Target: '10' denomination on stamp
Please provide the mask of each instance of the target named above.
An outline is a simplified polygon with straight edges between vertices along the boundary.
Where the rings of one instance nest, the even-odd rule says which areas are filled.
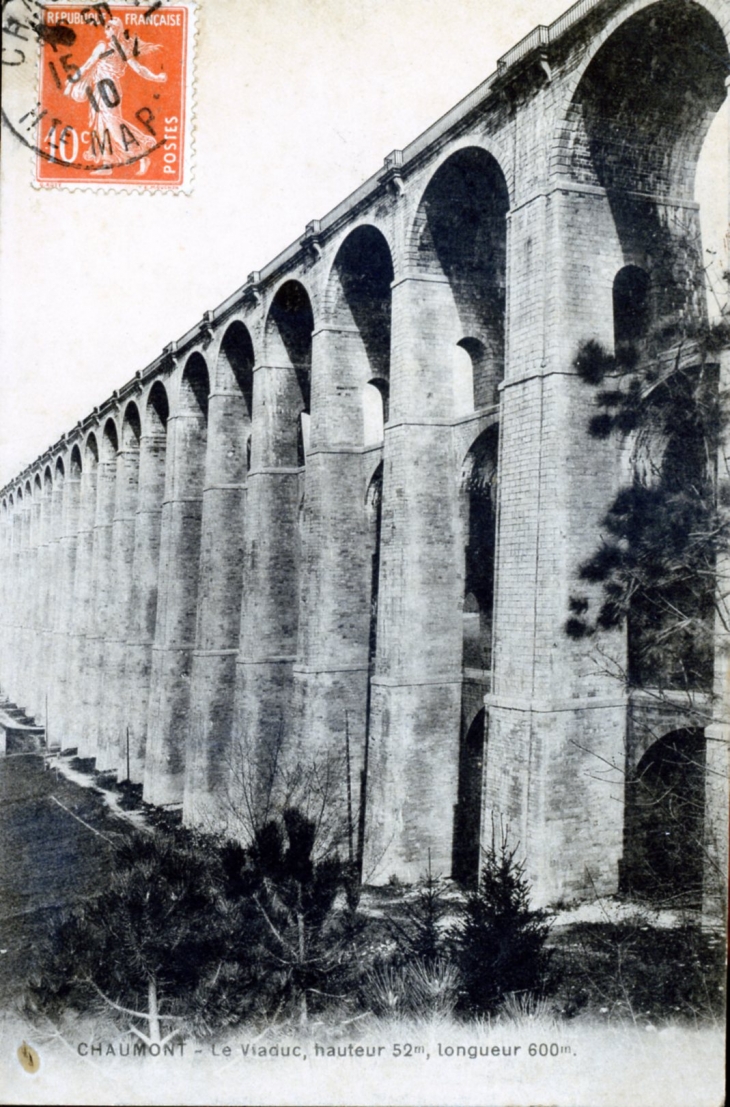
[[[45,7],[39,34],[41,40],[38,104],[29,117],[37,116],[36,181],[42,185],[87,185],[165,188],[182,188],[188,173],[192,9],[187,4],[145,4],[54,5]]]

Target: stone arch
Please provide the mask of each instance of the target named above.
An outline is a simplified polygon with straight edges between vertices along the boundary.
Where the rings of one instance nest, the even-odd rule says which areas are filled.
[[[616,235],[616,247],[626,260],[644,267],[652,279],[652,328],[668,339],[689,313],[702,318],[706,310],[702,253],[698,215],[687,203],[693,201],[696,167],[710,123],[726,97],[725,81],[730,59],[725,33],[707,6],[692,0],[657,0],[650,4],[635,5],[610,25],[582,67],[558,130],[555,154],[557,167],[579,184],[605,188]]]
[[[34,495],[40,495],[42,492],[42,483],[40,474],[36,472],[34,479]]]
[[[460,475],[460,508],[464,539],[464,557],[462,611],[462,677],[457,796],[455,811],[452,865],[454,877],[468,886],[476,886],[479,871],[482,809],[482,795],[486,750],[486,720],[483,698],[491,689],[492,649],[492,628],[494,611],[496,544],[496,522],[499,426],[496,420],[481,431],[465,456]]]
[[[452,871],[454,879],[469,887],[476,887],[479,875],[481,848],[482,799],[486,750],[486,708],[479,704],[463,718],[459,757],[458,796],[455,810]]]
[[[705,771],[706,745],[704,729],[685,727],[670,732],[653,742],[627,777],[626,784],[623,861],[621,867],[622,891],[674,906],[701,903],[705,828]]]
[[[202,418],[203,423],[207,424],[210,387],[210,381],[207,363],[204,357],[196,350],[187,359],[181,378],[178,399],[179,413]]]
[[[250,446],[253,424],[253,397],[255,354],[250,332],[242,322],[234,320],[227,328],[221,342],[215,369],[215,413],[209,446],[211,472],[225,473],[227,480],[232,483],[244,481],[250,468]]]
[[[87,437],[84,446],[84,454],[88,465],[95,468],[99,460],[99,449],[96,435],[92,430]]]
[[[170,408],[167,386],[158,378],[151,385],[144,400],[140,402],[141,426],[133,548],[131,558],[132,567],[126,631],[128,636],[125,676],[125,688],[121,689],[120,706],[124,712],[124,737],[128,744],[129,758],[122,758],[122,772],[136,783],[143,781],[151,675],[153,667],[152,648],[156,630],[161,538],[161,523],[164,499]]]
[[[125,410],[122,425],[122,430],[121,443],[122,449],[134,449],[138,448],[141,435],[141,421],[138,407],[136,401],[130,401]]]
[[[309,375],[311,368],[311,337],[314,321],[311,299],[305,286],[298,280],[289,278],[280,284],[273,298],[266,317],[265,332],[267,343],[267,358],[275,356],[281,359],[279,363],[290,366],[295,370],[307,409],[309,398]]]
[[[330,271],[325,299],[327,325],[342,330],[334,360],[338,363],[333,367],[338,379],[347,374],[351,386],[359,390],[362,400],[362,427],[352,427],[352,441],[370,446],[382,440],[383,425],[387,420],[390,382],[392,285],[394,270],[390,247],[382,231],[369,224],[362,224],[350,232],[340,245]]]
[[[563,81],[563,100],[567,110],[587,70],[597,55],[620,27],[635,16],[657,5],[662,0],[633,0],[622,5],[613,17],[607,20],[603,28],[592,36],[586,48],[582,50],[580,62]],[[730,51],[730,21],[724,0],[683,0],[684,3],[689,3],[694,7],[701,9],[716,23]],[[558,132],[564,136],[565,118],[560,121]]]
[[[505,174],[495,157],[480,146],[466,146],[451,154],[433,173],[421,197],[410,232],[408,254],[415,272],[443,278],[449,283],[455,313],[452,369],[455,413],[462,414],[467,403],[472,410],[495,402],[497,386],[504,377],[505,341],[507,219],[510,203]]]
[[[192,662],[190,724],[186,743],[184,810],[188,821],[208,821],[218,801],[224,802],[231,761],[231,737],[235,675],[235,652],[239,639],[243,576],[243,555],[246,509],[248,439],[252,433],[254,349],[250,333],[243,323],[236,319],[229,324],[220,343],[214,371],[215,384],[210,397],[205,486],[203,492],[195,641],[197,650]]]
[[[674,689],[684,692],[710,692],[713,684],[714,666],[713,621],[715,613],[715,598],[705,576],[691,567],[686,571],[668,580],[657,579],[644,582],[632,597],[627,622],[627,647],[629,680],[632,687]],[[669,505],[682,504],[682,491],[691,485],[709,490],[704,442],[679,432],[667,434],[665,426],[648,429],[635,453],[635,480],[649,490],[649,495],[661,495]]]
[[[494,578],[496,547],[496,522],[499,426],[495,423],[485,429],[473,443],[464,460],[460,479],[461,507],[465,538],[464,555],[463,638],[462,668],[486,672],[491,670],[491,646],[494,599]]]
[[[60,455],[56,460],[55,467],[55,479],[54,484],[63,483],[66,473],[63,459]]]
[[[141,762],[144,750],[144,795],[151,803],[179,802],[183,797],[186,749],[191,709],[191,668],[195,638],[200,570],[202,505],[205,483],[211,390],[208,364],[199,350],[193,350],[186,359],[180,379],[176,406],[166,423],[169,437],[165,450],[165,486],[161,517],[156,516],[160,503],[155,494],[146,544],[157,558],[157,536],[159,532],[159,567],[157,601],[154,629],[153,671],[151,675],[146,735],[139,721],[136,728],[137,760]],[[147,580],[145,594],[136,601],[139,608],[149,608],[154,594],[154,582]]]
[[[100,462],[108,462],[114,460],[118,451],[119,445],[119,437],[115,420],[111,417],[106,420],[103,428],[101,437],[100,454],[99,458]]]
[[[83,470],[83,466],[81,450],[78,444],[74,444],[71,452],[70,463],[70,473],[75,478],[80,478]]]
[[[285,372],[280,372],[272,383],[278,393],[276,400],[280,408],[280,417],[274,430],[270,447],[279,465],[301,467],[305,464],[305,439],[308,433],[311,392],[312,334],[315,325],[310,297],[303,284],[290,278],[280,285],[272,301],[266,318],[265,333],[267,364]]]
[[[247,326],[239,320],[234,320],[228,326],[222,338],[216,362],[215,379],[215,389],[239,389],[244,400],[247,416],[250,421],[253,414],[253,370],[255,363],[255,353],[251,334]]]
[[[640,351],[647,339],[651,316],[651,279],[649,274],[643,267],[633,264],[629,264],[622,267],[615,275],[612,289],[613,309],[614,347],[617,357],[629,350]]]
[[[170,413],[168,394],[163,382],[157,379],[153,384],[149,391],[145,407],[146,425],[149,432],[161,434],[166,433],[168,420]]]
[[[178,435],[181,447],[184,440],[184,451],[176,447],[176,455],[171,459],[177,470],[177,475],[180,482],[180,495],[198,498],[202,493],[204,483],[207,447],[210,380],[207,363],[198,351],[190,355],[185,365],[180,384],[177,416],[182,418]]]
[[[362,389],[362,397],[363,445],[367,447],[381,444],[384,437],[384,429],[388,416],[389,382],[382,378],[374,378],[366,383]]]

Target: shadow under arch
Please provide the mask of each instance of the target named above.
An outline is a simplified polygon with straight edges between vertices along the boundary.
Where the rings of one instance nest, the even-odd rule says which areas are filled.
[[[459,756],[458,797],[455,809],[452,872],[454,879],[469,888],[476,888],[479,877],[481,854],[481,835],[483,788],[487,739],[486,734],[487,716],[485,707],[481,707],[467,726],[463,727]]]
[[[314,319],[310,298],[304,286],[296,280],[286,280],[277,291],[268,312],[265,326],[266,356],[268,364],[283,369],[292,369],[293,373],[282,380],[280,400],[283,408],[275,436],[277,441],[271,445],[279,456],[281,464],[303,466],[305,462],[303,416],[309,416],[311,400],[312,335],[314,327]]]
[[[168,393],[163,383],[158,379],[151,387],[146,404],[146,424],[149,432],[161,434],[166,433],[168,420],[170,412]]]
[[[468,353],[473,363],[473,407],[479,408],[494,402],[496,385],[504,378],[507,231],[507,215],[510,204],[506,178],[496,159],[481,147],[466,147],[457,151],[438,167],[425,189],[412,226],[410,248],[416,270],[446,277],[450,287],[461,333],[455,336],[455,343]]]
[[[328,324],[348,332],[344,347],[336,356],[342,364],[342,369],[350,378],[350,386],[360,393],[362,408],[360,424],[355,413],[342,411],[344,418],[351,423],[349,436],[353,442],[368,446],[382,443],[384,425],[388,420],[390,390],[391,346],[392,284],[394,271],[390,247],[382,231],[369,224],[364,224],[352,230],[339,247],[329,275],[326,298]]]
[[[460,497],[465,540],[462,621],[462,680],[457,799],[454,812],[453,877],[466,886],[475,888],[479,876],[482,823],[482,799],[486,752],[487,717],[483,698],[491,689],[492,652],[498,463],[499,425],[495,422],[482,431],[469,449],[462,467]]]
[[[726,97],[725,81],[730,68],[730,54],[723,30],[707,9],[692,0],[659,0],[630,15],[603,42],[582,75],[557,138],[557,154],[569,177],[578,183],[603,187],[606,193],[624,260],[645,269],[651,279],[651,330],[665,341],[674,338],[687,313],[702,319],[706,311],[702,252],[698,216],[684,202],[693,200],[697,162],[711,122]]]
[[[331,270],[327,292],[327,321],[337,326],[354,326],[359,333],[368,362],[367,378],[388,382],[390,377],[391,304],[391,287],[394,271],[390,247],[383,233],[374,226],[366,224],[356,228],[345,238],[338,251]]]
[[[75,479],[80,478],[83,470],[83,464],[81,451],[79,445],[75,444],[71,452],[70,463],[70,473]]]
[[[253,343],[249,329],[239,320],[234,320],[225,331],[220,347],[216,367],[215,382],[217,388],[230,388],[237,386],[243,397],[249,421],[253,414],[253,370],[255,363],[255,356]]]
[[[499,426],[495,422],[478,436],[467,454],[462,468],[461,483],[461,503],[465,532],[463,668],[491,672],[491,642],[494,599],[494,577],[495,567]]]
[[[185,365],[180,383],[179,398],[180,413],[199,416],[207,423],[210,387],[210,380],[207,364],[203,356],[197,351],[190,355]]]
[[[620,884],[623,892],[669,906],[695,906],[701,904],[705,847],[705,773],[706,743],[704,730],[700,728],[680,728],[661,737],[648,748],[626,781],[624,845]]]
[[[632,263],[621,268],[614,277],[612,292],[614,343],[615,354],[618,358],[633,351],[639,352],[646,342],[651,315],[651,278],[645,269]]]
[[[84,456],[89,467],[95,468],[99,460],[99,448],[96,434],[93,431],[88,434],[84,444]]]
[[[141,436],[141,421],[138,407],[135,401],[130,401],[125,408],[122,426],[122,448],[128,450],[138,448]]]
[[[101,436],[100,454],[99,458],[100,462],[109,462],[114,460],[119,447],[119,437],[115,420],[109,417],[104,424]]]
[[[167,461],[177,467],[181,495],[198,498],[202,493],[205,474],[208,431],[210,380],[207,363],[200,353],[195,352],[187,359],[180,384],[177,414],[184,417],[176,430],[175,450],[168,453]]]

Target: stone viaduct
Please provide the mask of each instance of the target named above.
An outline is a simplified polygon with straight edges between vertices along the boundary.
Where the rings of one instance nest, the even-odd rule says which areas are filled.
[[[703,309],[688,291],[686,238],[700,234],[693,179],[704,136],[726,95],[730,34],[728,0],[580,0],[550,27],[539,26],[499,61],[497,71],[347,198],[123,386],[1,491],[2,619],[0,677],[4,691],[47,725],[50,740],[143,787],[152,804],[182,805],[185,822],[245,835],[272,805],[289,796],[345,820],[368,882],[418,878],[426,866],[470,880],[482,845],[505,830],[521,845],[537,902],[616,891],[626,846],[625,785],[652,743],[684,725],[683,708],[658,710],[643,729],[613,666],[625,665],[626,635],[606,632],[601,648],[612,664],[595,665],[596,642],[574,641],[563,632],[577,567],[595,549],[601,517],[626,474],[626,450],[586,432],[594,397],[572,368],[580,342],[593,337],[611,348],[640,294],[655,326]],[[708,734],[726,738],[723,721],[708,709]],[[725,778],[708,800],[722,814]],[[653,715],[647,696],[637,715]]]

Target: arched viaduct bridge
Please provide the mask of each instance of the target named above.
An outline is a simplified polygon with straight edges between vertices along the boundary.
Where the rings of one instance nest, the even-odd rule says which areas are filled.
[[[137,783],[152,804],[182,804],[186,821],[242,834],[284,793],[325,807],[333,824],[349,810],[367,880],[415,879],[427,865],[468,878],[476,867],[479,843],[507,826],[525,854],[538,901],[616,890],[624,850],[624,774],[633,757],[629,702],[621,682],[591,658],[596,642],[572,641],[563,631],[575,569],[595,548],[599,521],[625,475],[619,447],[587,436],[593,396],[572,368],[580,341],[594,337],[611,349],[628,299],[643,294],[654,325],[703,309],[688,290],[686,241],[700,232],[693,180],[704,136],[725,95],[729,69],[730,5],[724,0],[581,0],[549,27],[539,27],[501,59],[495,73],[321,220],[60,439],[2,491],[2,687],[49,726],[51,738]],[[612,631],[601,646],[616,666],[624,665],[625,637]],[[681,708],[665,725],[682,726]]]

